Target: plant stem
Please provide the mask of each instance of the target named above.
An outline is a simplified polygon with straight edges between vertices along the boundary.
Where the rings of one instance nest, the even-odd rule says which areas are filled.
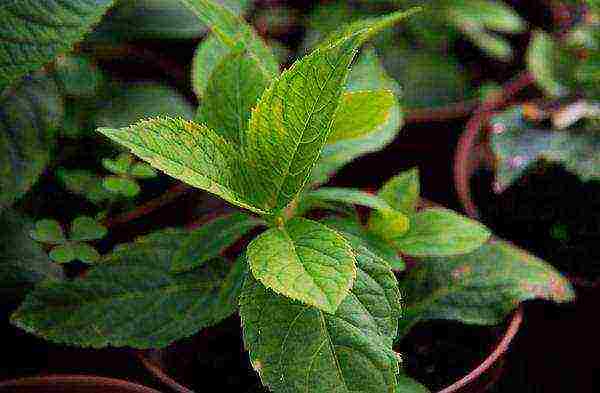
[[[179,183],[172,187],[163,194],[158,197],[143,204],[130,211],[113,217],[109,217],[103,220],[102,224],[108,228],[131,221],[148,214],[170,203],[182,195],[190,191],[192,188],[183,183]]]
[[[501,93],[492,97],[484,102],[475,110],[473,115],[466,124],[465,130],[461,136],[458,143],[454,163],[454,178],[457,193],[460,201],[468,215],[473,218],[478,218],[479,214],[476,206],[471,197],[469,182],[471,175],[475,168],[469,160],[478,138],[483,125],[489,118],[492,112],[504,106],[519,92],[534,82],[534,78],[532,74],[525,71],[518,75],[516,78],[504,85]]]
[[[445,106],[432,108],[420,108],[407,110],[404,120],[406,124],[413,123],[438,122],[459,119],[465,117],[471,113],[476,109],[480,102],[477,98],[471,100],[463,101]]]

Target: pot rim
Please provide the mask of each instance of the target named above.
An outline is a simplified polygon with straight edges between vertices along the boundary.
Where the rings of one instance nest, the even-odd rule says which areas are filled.
[[[490,355],[474,369],[462,378],[436,393],[454,393],[476,380],[496,363],[508,349],[511,343],[519,330],[523,320],[523,307],[519,306],[513,314],[509,324],[504,334]],[[186,387],[175,380],[168,375],[161,364],[147,355],[150,353],[157,353],[161,350],[152,350],[150,351],[140,351],[137,355],[144,367],[155,377],[174,391],[180,393],[195,393],[194,391]]]
[[[68,385],[95,386],[95,385],[114,388],[117,387],[129,392],[136,393],[160,393],[159,391],[142,385],[124,380],[113,378],[82,374],[50,374],[52,375],[37,376],[18,378],[4,381],[0,381],[0,389],[5,388],[9,388],[44,385],[55,385],[59,384]]]

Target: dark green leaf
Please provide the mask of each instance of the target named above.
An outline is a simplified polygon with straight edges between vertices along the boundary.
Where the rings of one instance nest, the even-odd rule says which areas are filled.
[[[94,219],[90,217],[81,216],[74,219],[71,225],[69,236],[69,239],[73,241],[86,241],[97,240],[103,238],[107,233],[107,229],[101,224]]]
[[[146,163],[139,162],[134,164],[131,168],[130,175],[135,178],[140,179],[148,179],[157,177],[158,174],[154,168]]]
[[[102,178],[99,176],[88,171],[75,169],[74,170],[59,168],[56,173],[58,178],[67,190],[75,194],[83,196],[88,199],[93,203],[98,204],[111,198],[112,194],[102,186]]]

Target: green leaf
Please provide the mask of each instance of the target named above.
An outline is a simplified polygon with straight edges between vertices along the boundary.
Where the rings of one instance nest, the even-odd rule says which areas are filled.
[[[351,92],[344,94],[338,110],[332,127],[332,131],[327,143],[332,144],[341,140],[363,137],[379,129],[382,125],[387,123],[397,101],[394,95],[391,91],[379,90],[381,91],[365,91]]]
[[[75,259],[87,264],[93,264],[99,261],[101,257],[97,250],[92,246],[86,243],[72,243],[72,246],[75,257]]]
[[[77,259],[77,249],[75,243],[66,243],[57,246],[52,249],[49,254],[50,258],[55,262],[61,264],[65,264],[73,261]]]
[[[0,211],[11,204],[26,193],[43,172],[50,160],[52,150],[55,145],[54,137],[64,113],[63,101],[56,82],[46,76],[27,77],[10,91],[0,97]],[[7,26],[2,18],[3,26]],[[2,41],[0,37],[0,47]]]
[[[378,196],[356,189],[332,187],[324,187],[306,193],[304,197],[308,199],[314,199],[338,202],[363,206],[378,210],[389,210],[393,208],[383,199]]]
[[[214,260],[191,272],[180,274],[171,274],[170,269],[173,254],[189,236],[186,232],[169,230],[147,236],[133,243],[121,246],[90,270],[86,276],[69,282],[43,284],[38,286],[12,316],[12,322],[23,329],[53,342],[97,348],[109,346],[128,346],[142,349],[163,347],[176,340],[192,335],[202,328],[216,323],[230,315],[236,310],[240,284],[245,274],[245,266],[239,263],[231,269],[222,259]]]
[[[257,103],[263,92],[269,83],[270,77],[257,58],[250,54],[242,51],[232,51],[215,67],[209,80],[203,100],[198,113],[198,118],[211,129],[215,131],[234,146],[239,146],[244,144],[242,139],[247,129],[252,109]]]
[[[355,284],[334,315],[274,293],[249,275],[242,291],[240,306],[245,345],[249,351],[252,365],[258,372],[264,385],[274,392],[298,393],[302,392],[325,393],[335,392],[378,393],[395,393],[398,357],[391,348],[400,312],[400,299],[396,279],[385,262],[365,248],[355,249],[358,262],[358,272]]]
[[[57,58],[55,62],[55,73],[57,78],[60,82],[65,95],[78,98],[87,98],[94,97],[98,92],[105,81],[105,76],[102,72],[90,58],[84,56],[74,55],[64,55]]]
[[[413,256],[445,256],[469,253],[478,248],[490,238],[490,232],[486,227],[479,223],[447,209],[434,208],[424,210],[411,217],[409,232],[401,237],[390,239],[395,247],[403,253]]]
[[[190,103],[180,93],[169,87],[155,83],[146,82],[142,83],[134,83],[124,85],[114,91],[113,96],[108,99],[95,115],[95,125],[102,127],[108,127],[115,128],[128,126],[140,120],[152,117],[163,116],[181,117],[187,119],[193,119],[194,115],[194,110]]]
[[[3,23],[0,27],[0,93],[12,82],[30,72],[38,69],[49,62],[58,55],[69,51],[75,43],[82,39],[86,32],[99,22],[104,13],[112,6],[113,0],[67,0],[59,2],[47,1],[12,0],[3,3],[0,9],[0,19]]]
[[[34,229],[30,233],[31,238],[39,242],[53,244],[60,244],[65,242],[66,240],[63,230],[59,222],[55,220],[51,219],[44,219],[36,222]]]
[[[496,191],[501,192],[522,176],[533,163],[541,159],[552,161],[564,165],[566,169],[576,174],[584,181],[600,178],[600,134],[597,127],[591,126],[574,127],[566,130],[540,129],[525,120],[523,114],[523,107],[514,107],[492,118],[491,123],[496,132],[491,133],[490,145],[496,157]]]
[[[103,238],[107,233],[107,229],[101,224],[91,217],[82,216],[74,219],[71,225],[69,236],[69,239],[73,241],[86,241],[97,240]]]
[[[196,52],[193,65],[193,73],[192,78],[195,91],[199,98],[203,97],[210,75],[214,73],[214,68],[230,53],[237,44],[243,45],[247,51],[260,61],[268,75],[273,76],[277,75],[279,71],[279,65],[274,55],[262,39],[258,37],[252,28],[243,20],[224,7],[221,6],[214,1],[204,0],[182,0],[186,5],[194,12],[201,21],[210,27],[217,40],[209,36],[207,43],[201,43]]]
[[[378,151],[392,141],[401,128],[402,118],[399,102],[394,98],[395,103],[391,109],[387,121],[372,132],[359,138],[338,141],[332,144],[328,144],[324,147],[310,178],[310,184],[314,186],[324,183],[341,167],[362,155],[373,152]],[[363,90],[380,90],[384,89],[399,91],[399,86],[389,78],[373,50],[368,49],[363,51],[357,62],[353,67],[348,82],[347,91],[356,92]]]
[[[206,127],[190,121],[166,117],[141,121],[127,128],[117,129],[99,129],[98,131],[129,148],[136,155],[158,169],[190,185],[213,193],[232,203],[257,213],[267,213],[257,207],[258,203],[254,201],[254,185],[258,180],[249,173],[250,169],[241,160],[239,151],[232,146],[219,135]]]
[[[344,37],[331,46],[322,46],[300,60],[273,82],[264,94],[252,114],[246,139],[247,143],[246,150],[247,160],[261,164],[256,177],[262,196],[267,198],[263,203],[275,210],[283,208],[301,191],[330,134],[333,119],[340,102],[350,65],[359,46],[379,30],[403,18],[406,14],[400,11],[371,21],[369,25],[359,24],[364,29]],[[267,169],[269,173],[261,173]]]
[[[152,166],[145,163],[138,162],[134,164],[131,168],[130,175],[135,178],[140,179],[148,179],[157,177],[157,173]]]
[[[431,393],[427,388],[410,377],[403,375],[398,375],[397,380],[397,389],[394,393]]]
[[[115,174],[123,175],[128,174],[134,158],[131,154],[127,153],[122,153],[114,159],[106,158],[102,160],[102,166],[107,170]]]
[[[122,177],[114,176],[106,176],[102,181],[102,186],[107,190],[113,193],[121,195],[128,198],[132,198],[136,196],[140,193],[140,187],[136,181],[132,179]]]
[[[84,170],[59,168],[56,173],[59,180],[67,190],[75,194],[83,196],[91,201],[92,203],[99,204],[111,198],[112,194],[102,186],[102,178],[94,173]]]
[[[247,247],[247,257],[254,277],[269,288],[279,293],[333,314],[347,295],[356,277],[356,260],[351,247],[344,238],[331,229],[319,223],[301,218],[294,218],[286,223],[285,227],[270,229],[256,238]]]
[[[63,278],[62,270],[55,264],[51,263],[48,257],[39,244],[31,239],[30,232],[33,228],[31,221],[11,210],[7,210],[0,215],[0,227],[5,228],[10,228],[10,230],[4,230],[0,236],[0,303],[13,298],[17,298],[33,287],[36,283],[46,280],[59,280]]]
[[[537,84],[550,94],[556,96],[564,95],[567,91],[567,87],[563,86],[560,82],[556,80],[556,69],[557,65],[561,60],[557,59],[557,55],[558,47],[550,35],[542,31],[535,31],[532,36],[530,44],[527,50],[526,58],[528,68],[535,78]]]
[[[392,208],[408,215],[413,214],[416,210],[420,197],[420,184],[419,169],[416,167],[403,172],[395,176],[386,182],[379,190],[377,194],[380,198],[384,199]]]
[[[386,261],[393,270],[405,270],[405,263],[398,253],[386,240],[367,230],[364,226],[360,224],[357,218],[328,217],[320,222],[327,226],[334,229],[345,237],[355,249],[361,247],[365,247],[382,259]]]
[[[207,27],[198,21],[197,16],[191,13],[187,7],[179,0],[119,0],[116,6],[102,22],[90,35],[90,39],[94,41],[102,41],[119,42],[143,39],[166,39],[182,40],[198,38],[206,33]],[[232,11],[236,15],[246,12],[253,1],[247,0],[214,0]]]
[[[208,261],[217,257],[224,251],[231,246],[250,231],[260,225],[260,221],[243,213],[239,212],[226,216],[217,218],[190,233],[189,238],[183,243],[178,251],[174,255],[172,263],[172,271],[187,271],[202,265]]]
[[[421,320],[440,319],[457,320],[468,324],[489,325],[498,324],[523,301],[536,298],[551,300],[559,303],[571,301],[574,297],[574,293],[568,281],[545,262],[503,241],[493,240],[473,253],[461,256],[438,258],[426,258],[420,261],[399,284],[406,304],[405,312],[400,322],[400,334],[404,335],[414,324]]]

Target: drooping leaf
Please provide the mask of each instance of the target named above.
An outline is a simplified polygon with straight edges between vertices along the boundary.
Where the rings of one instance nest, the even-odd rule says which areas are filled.
[[[139,184],[135,180],[124,177],[114,176],[106,176],[102,181],[102,186],[107,190],[115,194],[121,195],[127,198],[132,198],[138,195],[141,190]]]
[[[194,61],[192,78],[195,91],[199,98],[203,96],[210,77],[213,73],[215,68],[234,48],[239,43],[260,62],[267,74],[272,77],[279,73],[279,65],[274,55],[265,43],[246,22],[224,7],[211,0],[182,0],[195,13],[200,20],[211,28],[214,38],[210,35],[206,43],[201,43],[196,52]]]
[[[239,212],[226,216],[217,218],[210,222],[191,232],[188,238],[175,253],[172,262],[172,270],[178,272],[190,270],[202,265],[208,261],[217,257],[225,250],[232,245],[251,230],[261,224],[261,222],[246,214]]]
[[[427,258],[420,260],[416,266],[399,284],[406,303],[405,312],[400,321],[400,335],[404,335],[419,320],[439,319],[457,320],[465,323],[483,325],[491,325],[499,323],[523,301],[536,298],[545,299],[560,303],[572,300],[574,293],[568,281],[549,265],[543,261],[503,241],[493,240],[473,253],[462,256]]]
[[[194,115],[194,110],[190,103],[180,94],[171,88],[160,84],[147,82],[139,83],[125,84],[115,91],[112,97],[105,102],[95,115],[95,124],[100,127],[109,127],[113,128],[126,127],[140,120],[152,117],[164,116],[179,117],[187,119],[193,119]]]
[[[43,172],[51,157],[51,152],[55,144],[54,137],[64,113],[63,101],[56,82],[50,78],[43,76],[28,77],[0,98],[0,210],[10,205],[29,190]]]
[[[105,135],[129,148],[132,152],[158,169],[176,178],[193,186],[213,193],[234,204],[258,213],[267,213],[258,207],[259,203],[254,201],[261,196],[254,193],[254,184],[257,180],[250,171],[246,164],[241,162],[239,149],[236,149],[219,135],[206,127],[190,121],[166,117],[141,121],[127,128],[117,129],[98,129]]]
[[[69,239],[73,241],[88,241],[100,239],[104,237],[107,233],[107,229],[101,224],[93,218],[84,216],[76,217],[71,224],[69,235]]]
[[[589,126],[575,127],[564,130],[558,130],[538,128],[524,119],[522,107],[516,107],[508,110],[492,119],[491,124],[496,131],[491,134],[490,145],[496,157],[496,191],[501,192],[522,176],[531,165],[540,159],[544,159],[562,164],[570,171],[577,174],[583,181],[600,178],[600,132],[591,121]]]
[[[331,229],[316,222],[301,218],[294,218],[286,223],[284,227],[270,229],[253,240],[247,247],[247,256],[253,276],[266,286],[278,293],[333,314],[347,295],[356,277],[356,260],[351,247],[344,238]]]
[[[322,46],[300,60],[273,82],[263,95],[252,115],[247,136],[247,160],[259,163],[262,169],[267,167],[272,176],[257,176],[261,181],[259,185],[263,193],[270,198],[263,203],[275,209],[280,209],[286,206],[303,187],[330,134],[332,123],[342,95],[350,64],[359,46],[380,30],[404,18],[409,13],[397,12],[369,21],[369,24],[360,24],[361,30],[345,36],[331,46]]]
[[[377,195],[383,199],[393,208],[408,215],[413,214],[416,210],[420,197],[420,181],[418,168],[416,167],[403,172],[395,176],[386,182],[379,190]]]
[[[0,27],[0,93],[12,82],[52,61],[57,55],[67,52],[99,21],[103,15],[113,5],[113,0],[65,0],[60,2],[45,0],[38,1],[22,0],[11,0],[3,3],[0,7],[0,19],[3,23]]]
[[[99,204],[111,198],[111,193],[102,186],[102,178],[94,173],[84,170],[59,168],[56,173],[57,176],[60,181],[67,190],[75,194],[83,196],[91,201],[92,203]]]
[[[264,90],[269,83],[270,77],[260,63],[260,61],[251,54],[243,51],[232,51],[215,67],[206,87],[206,93],[199,108],[198,119],[220,135],[234,146],[239,146],[244,144],[242,139],[247,129],[252,109],[257,103]]]
[[[395,102],[386,121],[382,123],[372,132],[359,138],[345,140],[341,140],[333,144],[328,144],[324,147],[311,176],[309,183],[314,186],[324,183],[341,167],[362,155],[377,151],[390,143],[399,131],[402,125],[402,118],[400,106],[395,98]],[[353,67],[348,82],[347,91],[352,92],[368,90],[379,90],[386,89],[398,92],[400,87],[388,77],[373,50],[369,49],[363,51],[357,62]]]
[[[186,6],[179,0],[119,0],[113,10],[90,35],[89,39],[93,41],[101,41],[119,42],[143,39],[161,39],[165,40],[172,39],[181,40],[198,38],[206,33],[207,26],[199,21],[196,15],[192,14]],[[236,15],[245,13],[252,2],[248,0],[214,0],[230,10]]]
[[[44,280],[59,280],[63,278],[62,270],[57,265],[50,262],[46,253],[42,250],[41,246],[30,237],[30,232],[33,228],[33,224],[27,219],[8,209],[0,215],[0,227],[10,230],[3,230],[0,239],[0,292],[1,296],[0,303],[16,298],[32,288],[34,284]]]
[[[344,94],[338,110],[332,127],[332,131],[327,143],[332,144],[342,140],[358,138],[366,136],[377,130],[383,124],[387,123],[394,107],[397,103],[395,96],[391,91],[383,90],[377,91],[363,91],[351,92]]]
[[[335,314],[329,314],[315,308],[274,293],[249,275],[244,285],[240,305],[245,344],[249,351],[252,365],[259,374],[264,385],[276,393],[284,392],[297,393],[308,391],[318,393],[340,392],[349,393],[395,393],[398,358],[391,347],[400,311],[400,295],[397,289],[397,283],[387,264],[366,248],[355,249],[359,268],[356,281],[349,294],[341,304]]]
[[[69,282],[38,285],[12,317],[12,322],[27,331],[57,343],[63,343],[88,347],[129,346],[136,348],[161,348],[178,339],[190,336],[202,328],[218,322],[236,310],[240,284],[245,274],[245,266],[238,263],[231,270],[226,261],[220,259],[214,260],[193,271],[175,275],[170,270],[173,254],[189,235],[183,231],[167,230],[147,236],[133,243],[121,246],[90,270],[86,276]]]
[[[399,237],[390,239],[395,247],[403,253],[413,256],[445,256],[469,253],[478,248],[490,238],[490,231],[480,223],[458,214],[450,210],[438,208],[430,208],[417,213],[411,217],[409,229],[407,233]]]
[[[51,244],[60,244],[65,242],[66,240],[64,232],[59,222],[55,220],[51,219],[43,219],[36,222],[34,228],[30,233],[31,238],[39,242]]]

